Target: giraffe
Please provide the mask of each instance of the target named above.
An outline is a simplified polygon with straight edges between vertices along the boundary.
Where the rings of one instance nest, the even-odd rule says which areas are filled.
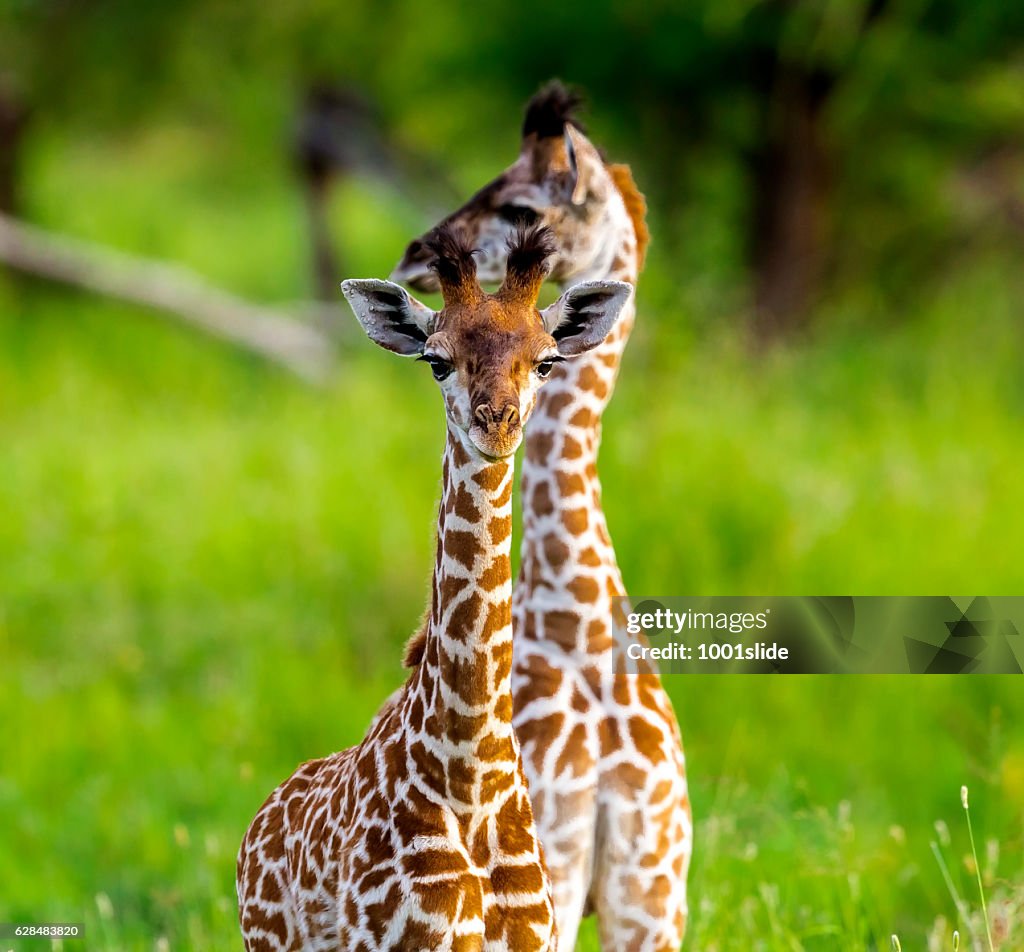
[[[602,949],[648,952],[679,949],[687,918],[687,876],[692,847],[692,820],[680,732],[672,706],[656,673],[613,675],[611,621],[614,598],[626,594],[603,513],[596,465],[603,414],[635,316],[632,300],[603,345],[554,368],[528,429],[522,477],[523,529],[520,571],[512,602],[516,635],[513,673],[514,725],[520,742],[537,824],[551,874],[562,949],[573,949],[582,916],[595,913]],[[521,223],[542,223],[554,232],[556,247],[549,276],[566,288],[577,282],[614,279],[635,286],[648,242],[644,203],[627,166],[607,164],[573,117],[579,99],[555,81],[540,91],[528,104],[517,161],[444,220],[464,229],[479,250],[478,273],[483,281],[500,281],[506,269],[505,237]],[[412,241],[391,278],[430,291],[436,283],[423,266],[423,241]]]
[[[428,239],[445,306],[435,313],[394,283],[374,280],[344,281],[344,293],[367,335],[385,349],[427,362],[442,391],[447,423],[430,610],[425,618],[422,661],[356,747],[301,765],[263,804],[243,839],[236,868],[240,923],[248,952],[311,950],[417,950],[551,952],[558,947],[554,908],[512,722],[511,535],[514,455],[544,379],[557,363],[602,343],[633,291],[626,283],[602,281],[571,288],[542,313],[535,305],[550,254],[550,234],[542,228],[520,229],[509,241],[507,275],[496,294],[485,294],[476,278],[471,250],[452,228],[441,228]]]

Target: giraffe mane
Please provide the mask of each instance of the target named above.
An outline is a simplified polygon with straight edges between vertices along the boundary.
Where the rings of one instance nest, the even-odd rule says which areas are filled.
[[[414,668],[419,666],[425,654],[427,642],[427,616],[423,620],[417,631],[409,638],[404,649],[403,666],[407,668]]]
[[[624,202],[627,211],[633,223],[637,245],[637,268],[642,269],[650,239],[650,232],[646,221],[647,205],[645,198],[636,185],[630,167],[625,164],[608,164],[606,167]]]
[[[565,124],[570,123],[582,132],[586,131],[574,114],[583,103],[582,94],[568,88],[560,81],[556,79],[544,85],[530,100],[527,106],[522,129],[523,139],[534,133],[539,138],[545,138],[563,136]]]

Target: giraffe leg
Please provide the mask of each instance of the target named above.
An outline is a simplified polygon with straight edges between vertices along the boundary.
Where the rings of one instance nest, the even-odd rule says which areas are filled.
[[[576,856],[568,858],[567,862],[555,869],[551,870],[554,900],[558,925],[559,948],[571,952],[575,949],[577,936],[584,913],[585,894],[584,885],[587,870],[590,864],[590,851],[580,850]]]
[[[551,880],[558,930],[559,950],[571,952],[575,947],[577,934],[585,911],[586,901],[594,860],[594,832],[596,817],[596,800],[592,788],[577,792],[569,791],[558,793],[549,788],[543,795],[552,807],[537,815],[538,834],[545,851],[545,859]]]
[[[666,766],[640,788],[625,789],[621,782],[607,785],[602,791],[598,813],[598,852],[592,896],[598,923],[601,948],[607,952],[679,952],[687,919],[686,875],[692,846],[691,820],[685,781]]]

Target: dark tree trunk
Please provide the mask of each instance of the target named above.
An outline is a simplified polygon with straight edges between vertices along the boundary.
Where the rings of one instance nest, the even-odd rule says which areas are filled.
[[[10,215],[17,215],[21,209],[20,176],[20,161],[23,142],[28,122],[28,108],[12,94],[0,88],[0,212]]]
[[[332,177],[328,175],[306,175],[304,181],[313,264],[315,289],[318,299],[327,302],[336,302],[340,295],[339,285],[343,277],[339,258],[331,231],[329,217],[329,197]]]
[[[755,329],[761,339],[779,336],[803,326],[815,302],[832,252],[833,161],[836,156],[828,140],[827,109],[843,73],[838,66],[813,65],[783,59],[778,45],[757,64],[759,84],[764,91],[762,147],[752,161],[754,204],[750,247],[754,274]],[[857,38],[862,41],[888,8],[889,0],[862,0],[862,15]],[[793,0],[783,0],[782,9],[794,6]]]
[[[752,259],[755,275],[755,328],[760,338],[779,337],[803,325],[816,299],[830,251],[832,174],[824,111],[835,83],[833,77],[820,72],[806,72],[794,67],[779,66],[767,101],[766,132],[763,148],[754,161],[754,212],[752,224]]]

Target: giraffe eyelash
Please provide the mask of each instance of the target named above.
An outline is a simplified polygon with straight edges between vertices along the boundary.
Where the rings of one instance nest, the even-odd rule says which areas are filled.
[[[421,354],[416,360],[428,363],[433,374],[435,380],[439,382],[447,378],[453,372],[453,366],[451,362],[440,356],[435,354]]]
[[[546,357],[536,363],[533,371],[542,378],[546,378],[555,364],[564,362],[565,358],[558,354],[554,354]]]

